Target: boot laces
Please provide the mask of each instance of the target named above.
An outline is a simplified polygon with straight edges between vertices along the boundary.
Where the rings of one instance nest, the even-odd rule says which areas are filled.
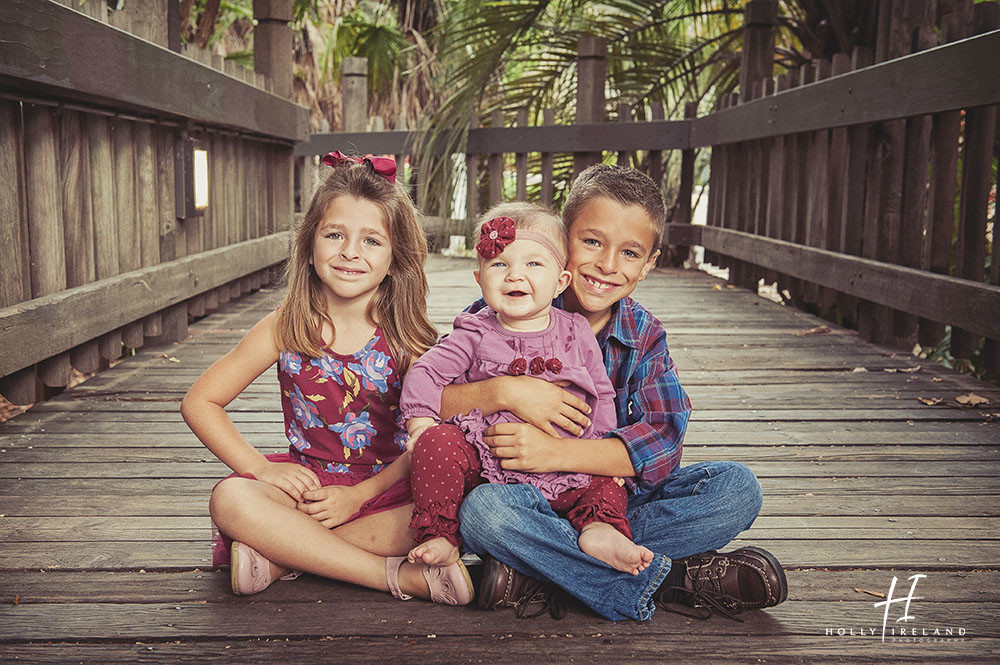
[[[722,592],[723,568],[710,569],[707,575],[689,576],[693,584],[691,589],[680,586],[671,586],[661,592],[659,598],[661,606],[669,612],[705,621],[714,614],[719,614],[742,624],[743,620],[736,616],[744,610],[744,604],[741,599]],[[689,606],[696,611],[690,611],[676,606],[677,602]]]
[[[516,609],[515,614],[518,618],[535,618],[547,611],[553,619],[560,620],[567,616],[565,592],[557,586],[534,579],[530,579],[522,592],[515,602]],[[533,606],[538,607],[529,613],[529,609]]]

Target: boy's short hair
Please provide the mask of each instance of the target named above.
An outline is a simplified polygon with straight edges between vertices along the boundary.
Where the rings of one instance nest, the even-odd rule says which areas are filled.
[[[566,230],[561,219],[551,209],[539,204],[524,202],[509,202],[495,205],[482,215],[480,222],[475,229],[473,241],[473,247],[480,241],[482,224],[498,217],[508,217],[514,220],[516,229],[536,231],[550,238],[565,256],[568,250],[568,242]]]
[[[563,210],[563,222],[567,231],[586,203],[598,197],[605,197],[625,205],[637,205],[647,212],[655,238],[654,246],[651,251],[658,249],[662,241],[666,216],[665,206],[659,189],[655,182],[642,172],[633,168],[623,167],[599,163],[586,168],[573,182]]]

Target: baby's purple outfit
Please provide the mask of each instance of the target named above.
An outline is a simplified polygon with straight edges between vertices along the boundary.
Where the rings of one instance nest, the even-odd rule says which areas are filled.
[[[560,435],[571,438],[600,438],[617,426],[614,404],[615,391],[607,373],[597,341],[587,321],[581,315],[554,308],[550,309],[550,326],[543,331],[523,332],[508,330],[501,325],[494,310],[487,307],[475,313],[462,313],[454,320],[454,330],[413,364],[406,376],[400,400],[401,417],[404,422],[413,417],[439,418],[442,389],[451,383],[464,384],[504,375],[526,374],[552,382],[568,380],[567,390],[583,400],[591,407],[590,424],[579,437],[561,430]],[[448,420],[463,430],[469,442],[479,451],[483,469],[482,476],[491,483],[527,483],[536,486],[547,499],[552,500],[565,490],[589,486],[591,479],[590,474],[557,472],[529,473],[503,469],[482,438],[485,430],[496,423],[522,422],[511,413],[504,411],[484,417],[479,408]]]

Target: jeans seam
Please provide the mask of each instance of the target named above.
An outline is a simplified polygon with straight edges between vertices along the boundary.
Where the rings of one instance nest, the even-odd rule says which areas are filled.
[[[639,619],[643,621],[650,619],[655,609],[655,605],[651,610],[648,606],[654,593],[663,583],[671,566],[671,559],[663,554],[660,567],[655,574],[650,575],[650,582],[640,596],[637,612]]]

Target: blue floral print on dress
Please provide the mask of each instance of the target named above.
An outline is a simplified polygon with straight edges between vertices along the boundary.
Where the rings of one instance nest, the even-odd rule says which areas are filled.
[[[351,363],[348,368],[360,375],[363,387],[367,390],[376,390],[381,393],[388,392],[387,378],[391,372],[389,356],[377,350],[372,349],[365,352],[360,358],[360,363]]]
[[[331,473],[335,473],[342,474],[350,472],[350,465],[343,463],[337,463],[336,465],[331,462],[329,462],[323,467],[325,471]]]
[[[376,433],[374,426],[370,421],[370,416],[366,410],[358,414],[349,412],[345,415],[344,422],[330,425],[329,429],[340,434],[343,446],[352,450],[360,450],[370,445],[372,436]]]
[[[304,434],[296,421],[292,421],[289,425],[287,433],[287,437],[289,441],[298,451],[303,452],[311,448],[311,447]]]
[[[279,368],[283,371],[291,375],[297,375],[301,372],[302,366],[302,358],[300,355],[293,352],[283,351],[279,357]]]
[[[400,450],[405,450],[407,442],[409,438],[407,431],[404,429],[397,431],[393,438],[394,443],[398,446]]]
[[[324,423],[318,418],[319,412],[317,406],[306,398],[302,393],[298,386],[293,386],[295,392],[288,395],[292,408],[297,420],[306,428],[323,427]]]
[[[339,384],[343,385],[342,375],[344,370],[344,364],[339,360],[328,355],[320,358],[314,358],[311,363],[319,372],[323,377],[332,379]]]

